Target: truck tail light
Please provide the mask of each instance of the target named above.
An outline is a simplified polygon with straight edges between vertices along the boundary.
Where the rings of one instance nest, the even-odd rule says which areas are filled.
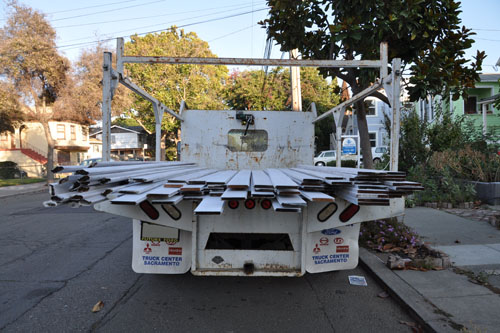
[[[156,209],[149,201],[145,200],[139,204],[139,206],[142,210],[150,219],[155,220],[159,218],[159,213]]]
[[[265,210],[267,210],[271,208],[272,207],[272,203],[269,199],[265,199],[261,201],[261,207]]]
[[[340,221],[344,223],[348,221],[358,212],[360,208],[359,206],[354,204],[350,204],[348,207],[343,210],[339,217]]]
[[[230,200],[228,203],[229,208],[233,209],[237,209],[239,205],[239,202],[236,200]]]
[[[332,216],[337,210],[337,206],[335,203],[331,203],[327,205],[318,213],[317,218],[319,222],[324,222]]]
[[[248,209],[253,209],[255,206],[256,205],[255,200],[251,199],[247,199],[245,202],[245,207]]]
[[[179,209],[173,205],[169,204],[164,204],[160,207],[174,220],[178,220],[180,219],[182,215]]]

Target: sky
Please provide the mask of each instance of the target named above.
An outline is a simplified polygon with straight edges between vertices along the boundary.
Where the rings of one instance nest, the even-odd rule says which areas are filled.
[[[265,30],[256,23],[267,16],[266,4],[265,0],[212,0],[208,1],[194,0],[181,1],[177,0],[88,0],[84,1],[54,0],[19,0],[24,4],[32,7],[46,14],[48,19],[57,32],[57,43],[59,50],[74,62],[82,50],[93,46],[96,40],[121,37],[169,28],[171,25],[184,26],[185,31],[194,31],[202,39],[209,42],[210,48],[218,57],[248,57],[263,58],[266,36]],[[484,62],[483,73],[495,72],[493,66],[500,57],[500,0],[462,0],[462,24],[477,33],[473,47],[465,52],[468,59],[472,59],[478,49],[486,52],[487,57]],[[0,9],[0,25],[4,23],[7,15],[4,0]],[[274,46],[271,58],[280,58],[279,46]],[[113,40],[109,45],[114,48],[116,44]]]

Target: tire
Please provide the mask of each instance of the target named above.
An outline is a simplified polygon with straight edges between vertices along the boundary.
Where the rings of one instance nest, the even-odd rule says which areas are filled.
[[[381,159],[380,158],[377,158],[373,159],[373,164],[376,165],[380,163],[381,161]]]
[[[317,166],[325,166],[325,163],[323,162],[318,162],[314,165]]]

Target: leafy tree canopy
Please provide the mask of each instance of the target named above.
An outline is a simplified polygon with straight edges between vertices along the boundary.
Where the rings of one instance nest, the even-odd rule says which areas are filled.
[[[389,58],[401,58],[404,64],[410,66],[411,81],[413,85],[409,87],[410,97],[414,100],[429,94],[440,94],[445,86],[457,92],[463,92],[464,88],[472,87],[479,78],[477,73],[485,56],[483,52],[477,52],[476,60],[468,68],[464,50],[470,48],[473,42],[471,30],[460,26],[460,3],[454,0],[411,0],[407,1],[393,0],[286,0],[268,0],[271,7],[269,19],[263,22],[271,35],[281,46],[285,52],[298,47],[304,57],[318,59],[377,59],[379,55],[379,43],[386,41],[389,46]],[[361,86],[365,86],[373,81],[376,71],[362,70],[329,71],[331,75],[350,78],[349,82],[359,78]]]
[[[55,109],[65,115],[73,115],[72,118],[82,123],[92,123],[96,120],[102,119],[102,112],[101,108],[102,98],[102,78],[103,52],[109,51],[101,45],[98,45],[93,48],[83,50],[75,63],[74,63],[64,90],[61,96],[55,104]],[[112,106],[112,113],[115,115],[121,114],[131,108],[132,102],[131,92],[121,85],[118,85],[113,97]],[[116,60],[115,56],[112,60]]]
[[[136,83],[172,110],[179,110],[181,101],[185,101],[190,109],[220,109],[224,108],[222,97],[223,86],[228,73],[226,66],[147,64],[126,64],[127,73],[132,79]],[[207,42],[203,41],[193,32],[187,33],[172,26],[170,31],[151,34],[142,37],[132,36],[131,41],[125,44],[125,54],[143,56],[156,56],[166,55],[174,57],[215,57],[216,55],[212,53]],[[149,132],[153,132],[155,123],[152,104],[135,95],[133,107],[134,111],[130,112],[130,116],[134,118]],[[175,119],[165,113],[162,129],[176,136],[179,125]]]
[[[467,63],[464,50],[473,46],[472,31],[461,26],[459,1],[450,0],[267,0],[270,7],[269,18],[261,22],[267,29],[268,34],[280,44],[283,51],[289,51],[297,47],[304,58],[319,59],[379,59],[379,43],[387,41],[389,48],[389,58],[401,58],[403,63],[409,70],[411,84],[408,88],[410,97],[413,101],[430,94],[446,94],[452,89],[456,98],[479,79],[477,72],[481,67],[485,52],[478,52],[475,62]],[[349,84],[355,95],[373,82],[378,73],[374,70],[345,69],[322,69],[323,74],[341,78]],[[361,101],[355,105],[360,132],[363,157],[370,168],[371,155],[365,109]],[[378,92],[373,95],[387,102],[387,98]]]
[[[22,121],[23,117],[23,113],[21,111],[21,107],[19,103],[18,98],[13,87],[8,84],[4,82],[0,82],[0,133],[8,131],[14,132],[14,127],[18,125]]]
[[[5,81],[11,84],[19,98],[19,104],[28,119],[39,122],[43,127],[48,146],[47,166],[48,172],[48,182],[53,178],[51,171],[53,167],[54,142],[50,133],[48,122],[62,116],[47,107],[55,102],[60,96],[67,82],[67,72],[69,68],[69,61],[58,53],[55,41],[56,35],[54,30],[43,14],[29,7],[20,5],[17,1],[13,0],[8,2],[9,15],[5,24],[0,30],[0,74]]]

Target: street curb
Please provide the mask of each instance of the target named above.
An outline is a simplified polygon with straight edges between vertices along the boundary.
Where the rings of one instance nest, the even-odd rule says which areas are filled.
[[[371,274],[373,278],[383,286],[391,296],[409,312],[412,318],[418,322],[426,332],[456,332],[460,330],[452,327],[457,325],[448,318],[443,311],[438,308],[414,289],[412,286],[407,283],[391,270],[385,266],[384,262],[375,255],[360,247],[359,260],[360,265]]]
[[[44,192],[48,192],[48,188],[46,183],[44,183],[44,184],[37,188],[36,188],[21,190],[19,192],[6,194],[1,194],[0,192],[0,199],[3,199],[12,197],[20,195],[33,193]]]

